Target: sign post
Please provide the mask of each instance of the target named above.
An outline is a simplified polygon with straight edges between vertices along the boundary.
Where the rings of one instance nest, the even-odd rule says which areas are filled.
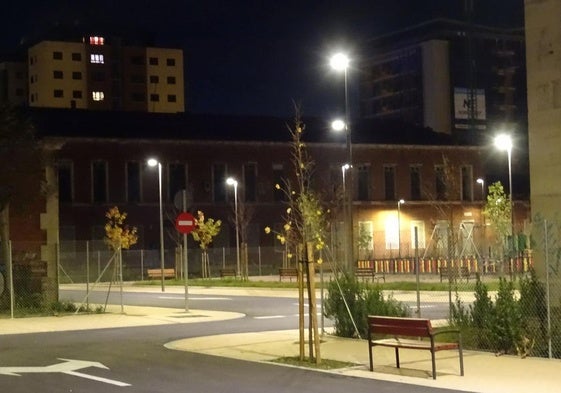
[[[190,213],[186,212],[186,192],[187,191],[183,190],[183,212],[178,215],[175,222],[175,226],[178,231],[183,234],[183,251],[184,269],[185,297],[185,311],[189,313],[188,288],[188,262],[187,255],[188,257],[187,246],[187,235],[194,230],[195,226],[195,219]]]

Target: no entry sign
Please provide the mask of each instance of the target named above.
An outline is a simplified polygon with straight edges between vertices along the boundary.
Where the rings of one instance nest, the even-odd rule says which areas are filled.
[[[178,231],[183,234],[189,234],[195,227],[195,220],[193,216],[193,215],[187,212],[183,212],[178,215],[175,221],[175,226]]]

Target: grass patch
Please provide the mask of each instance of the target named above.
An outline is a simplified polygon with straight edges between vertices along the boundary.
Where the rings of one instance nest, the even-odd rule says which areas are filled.
[[[341,361],[328,359],[322,359],[319,365],[315,363],[315,359],[311,361],[307,357],[302,360],[301,361],[299,356],[295,356],[291,357],[282,357],[271,360],[271,362],[281,364],[303,367],[315,369],[326,370],[330,370],[346,368],[356,366],[355,363]]]

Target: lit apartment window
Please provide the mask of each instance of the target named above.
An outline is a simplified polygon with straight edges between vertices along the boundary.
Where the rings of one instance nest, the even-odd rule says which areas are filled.
[[[91,54],[90,57],[90,62],[96,64],[104,64],[104,55],[102,54]]]
[[[72,53],[71,57],[72,59],[72,61],[81,61],[81,53]]]
[[[175,66],[176,63],[174,58],[168,58],[166,61],[166,65],[169,66]]]
[[[159,61],[158,63],[158,58],[156,57],[150,57],[149,60],[149,64],[152,65],[158,65]]]
[[[104,92],[100,91],[93,91],[92,93],[92,97],[93,101],[103,101],[104,99]]]
[[[82,73],[80,72],[74,71],[76,72],[72,72],[72,79],[75,80],[81,80],[82,78]]]
[[[150,78],[149,76],[150,83],[159,83],[159,76],[155,75],[150,75]]]
[[[55,89],[53,92],[54,97],[57,98],[63,98],[64,94],[63,95],[63,90],[61,89]]]
[[[159,94],[150,94],[150,101],[155,102],[159,102]]]
[[[63,58],[63,53],[59,51],[54,51],[53,54],[53,59],[56,60],[62,60]]]
[[[176,101],[176,95],[173,95],[171,94],[167,96],[167,101],[171,103],[175,103]]]
[[[54,70],[53,73],[53,78],[56,79],[63,79],[63,71],[58,70]]]
[[[176,77],[174,76],[168,76],[167,79],[167,83],[170,84],[176,84]]]
[[[91,36],[90,38],[89,36],[90,44],[91,45],[104,45],[104,37],[95,36]]]

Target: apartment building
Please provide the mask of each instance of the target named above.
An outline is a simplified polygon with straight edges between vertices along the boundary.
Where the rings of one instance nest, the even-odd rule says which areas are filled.
[[[173,49],[122,45],[121,41],[99,36],[87,36],[80,42],[43,40],[28,49],[28,102],[31,107],[153,112],[160,113],[176,113],[185,111],[183,63],[183,54],[181,49]]]
[[[447,133],[465,130],[493,130],[497,128],[525,129],[527,118],[524,32],[523,28],[507,29],[478,26],[458,21],[438,19],[370,39],[362,49],[362,60],[360,66],[360,109],[362,118],[381,119],[398,119],[412,124],[429,127],[438,132]]]

